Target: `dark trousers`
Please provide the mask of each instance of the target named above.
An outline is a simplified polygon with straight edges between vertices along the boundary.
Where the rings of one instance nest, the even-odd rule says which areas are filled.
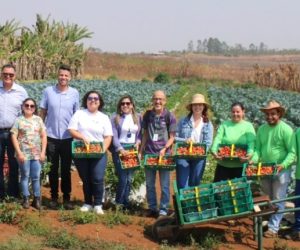
[[[300,211],[295,211],[295,222],[294,229],[299,232],[300,232]],[[296,179],[295,196],[300,195],[300,180],[298,179]],[[300,208],[300,198],[295,200],[295,208]]]
[[[107,158],[106,153],[102,158],[98,159],[91,159],[87,158],[79,159],[74,159],[75,164],[78,170],[79,175],[83,183],[83,188],[85,204],[94,205],[101,205],[102,203],[104,191],[104,181],[105,171],[107,163]]]
[[[231,179],[238,178],[242,177],[242,173],[243,169],[242,167],[230,168],[222,166],[218,164],[217,165],[214,178],[214,182],[216,182]]]
[[[3,172],[3,168],[5,153],[6,150],[7,152],[9,167],[9,175],[8,184],[7,195],[12,196],[17,198],[19,194],[18,172],[18,163],[15,157],[15,152],[14,148],[12,144],[10,133],[9,131],[0,131],[0,198],[4,198],[5,194],[4,179]]]
[[[61,189],[63,196],[64,201],[70,201],[71,185],[71,174],[70,170],[71,168],[72,158],[71,149],[72,139],[55,139],[48,137],[47,150],[47,158],[51,163],[51,167],[49,175],[50,186],[51,190],[51,198],[54,200],[58,199],[58,195],[59,173],[59,168],[60,166],[61,185]]]

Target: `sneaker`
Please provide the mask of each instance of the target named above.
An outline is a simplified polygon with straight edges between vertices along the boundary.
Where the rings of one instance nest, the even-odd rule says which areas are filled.
[[[94,207],[94,212],[99,215],[103,215],[104,213],[103,208],[102,210],[102,205],[97,205],[95,206]]]
[[[265,231],[263,235],[265,238],[277,238],[278,236],[279,235],[275,232],[269,229],[268,231],[267,229],[266,233]]]
[[[29,198],[28,197],[24,197],[23,199],[22,206],[24,209],[29,209]]]
[[[40,197],[34,197],[33,201],[32,202],[32,206],[37,209],[40,209],[41,207]]]
[[[88,204],[84,204],[80,209],[81,212],[88,212],[92,210],[92,206]]]
[[[69,210],[73,210],[74,208],[74,207],[70,201],[64,201],[63,204],[64,209]]]
[[[57,208],[59,204],[58,204],[57,200],[51,200],[49,203],[49,207],[52,209],[56,209]]]
[[[165,210],[160,210],[159,212],[159,216],[167,216],[167,211]]]
[[[291,233],[287,234],[284,235],[284,238],[288,240],[300,241],[300,231],[292,231]]]

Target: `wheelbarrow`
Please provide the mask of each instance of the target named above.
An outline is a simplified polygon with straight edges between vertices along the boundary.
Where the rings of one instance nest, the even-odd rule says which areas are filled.
[[[263,195],[253,198],[253,209],[246,211],[228,215],[214,216],[210,218],[194,221],[187,222],[183,222],[183,216],[179,209],[182,209],[178,201],[178,196],[176,183],[174,181],[174,189],[175,193],[173,196],[174,209],[175,207],[174,213],[168,216],[163,216],[158,218],[152,226],[152,232],[153,238],[159,241],[168,240],[166,241],[172,242],[176,241],[179,235],[182,230],[194,228],[200,225],[210,224],[215,223],[245,218],[253,218],[254,226],[254,238],[258,243],[258,249],[261,250],[262,248],[263,233],[262,232],[262,217],[268,215],[276,213],[287,213],[296,211],[300,209],[300,208],[287,209],[283,210],[278,210],[277,203],[284,201],[292,200],[300,198],[300,196],[294,196],[279,200],[270,201],[269,196]]]

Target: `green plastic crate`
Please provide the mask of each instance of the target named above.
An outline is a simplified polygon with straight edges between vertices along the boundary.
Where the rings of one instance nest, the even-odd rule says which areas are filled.
[[[201,212],[193,212],[185,214],[184,215],[184,221],[187,222],[195,222],[193,223],[200,221],[215,218],[217,217],[217,208],[211,208],[213,209],[208,209],[204,210]]]
[[[229,146],[231,149],[232,145],[234,145],[235,149],[235,151],[238,149],[244,149],[247,153],[248,147],[249,146],[245,144],[219,144],[218,147],[218,151],[219,153],[219,149],[223,147],[228,146]],[[240,157],[236,156],[232,155],[234,156],[224,156],[221,158],[226,159],[236,160],[239,159],[239,158]]]
[[[85,152],[79,153],[76,152],[76,148],[80,147],[84,147],[85,149],[85,145],[83,141],[72,141],[72,154],[73,158],[100,158],[105,154],[102,152],[98,152],[89,153]],[[103,147],[103,146],[102,142],[90,142],[90,147],[91,149],[92,145],[100,145],[102,151]]]
[[[171,171],[175,169],[176,167],[176,165],[174,157],[170,155],[166,155],[161,159],[172,159],[172,164],[167,164],[169,165],[163,164],[161,164],[149,165],[147,162],[149,158],[156,158],[158,163],[159,158],[159,156],[154,154],[145,154],[144,157],[144,167],[148,169],[157,170],[167,170]]]
[[[241,178],[237,178],[229,181],[224,181],[213,183],[215,198],[216,205],[219,209],[218,210],[220,216],[235,214],[251,211],[253,208],[253,200],[250,185],[245,177]]]
[[[121,163],[121,168],[125,170],[133,169],[137,169],[140,168],[141,164],[140,165],[140,160],[138,156],[138,152],[136,152],[132,154],[134,155],[134,156],[137,161],[137,164],[131,167],[126,167],[126,166],[123,161],[121,156],[119,154],[119,159]],[[136,149],[134,145],[123,145],[123,148],[126,150],[132,150],[136,151]]]
[[[262,174],[258,175],[258,164],[254,164],[248,165],[250,164],[246,163],[243,165],[243,169],[242,176],[244,176],[248,178],[253,178],[268,177],[273,176],[278,174],[278,168],[276,164],[277,163],[261,163],[261,167],[263,171],[263,167],[268,167],[272,168],[272,173],[268,174]],[[252,175],[247,175],[247,169],[249,169],[249,168],[253,170],[251,172],[254,174]]]
[[[190,187],[184,188],[179,190],[179,198],[181,205],[182,209],[182,213],[184,214],[192,212],[198,212],[202,210],[208,209],[215,208],[215,204],[214,193],[212,184],[204,184],[194,187]]]
[[[189,150],[190,144],[183,142],[178,142],[175,144],[174,155],[175,157],[179,159],[202,159],[207,157],[207,148],[206,144],[200,143],[194,143],[193,142],[192,147],[203,147],[204,151],[204,154],[200,155],[194,154],[189,154]],[[179,148],[182,147],[187,148],[188,154],[178,154],[178,148]]]

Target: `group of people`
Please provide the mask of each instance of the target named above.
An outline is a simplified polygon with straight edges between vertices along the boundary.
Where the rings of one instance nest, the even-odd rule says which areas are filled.
[[[187,105],[187,114],[177,122],[175,117],[166,107],[167,98],[164,92],[160,90],[154,92],[152,98],[152,108],[141,115],[136,112],[134,100],[130,95],[122,96],[118,102],[115,114],[110,118],[101,111],[105,103],[101,94],[96,91],[89,91],[84,95],[80,109],[79,92],[69,85],[71,78],[71,69],[63,64],[58,71],[58,81],[56,85],[47,87],[43,92],[39,113],[35,99],[29,98],[24,88],[15,83],[16,68],[8,63],[1,68],[0,101],[4,104],[0,106],[0,199],[6,195],[18,197],[18,167],[21,174],[21,184],[24,209],[29,207],[29,197],[28,182],[31,177],[34,198],[32,204],[36,208],[40,208],[40,181],[41,163],[46,159],[52,164],[49,176],[51,195],[50,208],[59,206],[59,168],[61,179],[61,190],[63,194],[63,204],[66,209],[72,209],[71,196],[71,165],[72,161],[71,148],[72,140],[81,140],[87,145],[94,141],[103,143],[103,152],[111,151],[118,179],[115,203],[128,209],[130,206],[129,197],[134,170],[122,169],[119,156],[128,154],[127,146],[135,146],[140,158],[145,154],[156,154],[160,156],[171,154],[174,142],[203,143],[209,148],[217,161],[214,182],[235,178],[242,176],[242,165],[246,162],[276,162],[280,173],[274,178],[262,179],[261,183],[263,190],[272,200],[285,198],[290,180],[292,163],[297,160],[296,185],[296,195],[300,195],[300,130],[293,132],[292,128],[281,119],[286,111],[277,101],[271,101],[260,110],[265,113],[266,121],[256,132],[252,124],[245,120],[245,109],[242,103],[233,103],[231,107],[231,120],[225,121],[218,127],[216,135],[213,140],[214,129],[208,115],[209,105],[202,94],[195,94]],[[104,213],[102,208],[105,170],[107,163],[107,154],[100,158],[89,158],[73,159],[83,184],[84,203],[80,210],[84,212],[93,211],[98,214]],[[148,216],[167,216],[170,199],[170,171],[145,169],[146,183],[146,195],[148,206]],[[176,159],[176,180],[179,188],[199,185],[205,169],[206,159]],[[238,160],[223,159],[218,153],[219,144],[247,144],[247,155]],[[270,217],[265,237],[276,237],[283,214],[275,214]],[[7,192],[4,187],[3,166],[5,150],[7,152],[9,164],[9,178]],[[295,212],[295,230],[291,237],[300,240],[300,212]],[[160,202],[158,205],[155,184],[158,171],[161,190]],[[278,203],[279,210],[284,208],[284,203]],[[298,198],[296,206],[300,206]]]

